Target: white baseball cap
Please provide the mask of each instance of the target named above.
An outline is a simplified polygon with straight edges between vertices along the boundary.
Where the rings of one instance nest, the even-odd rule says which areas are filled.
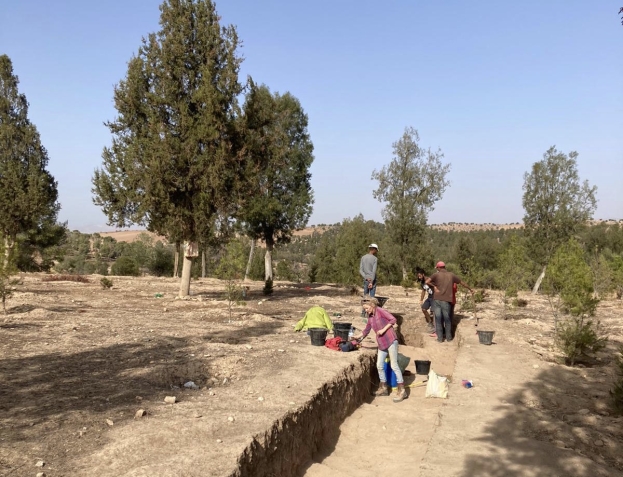
[[[373,243],[369,245],[368,248],[374,248],[378,250],[379,247],[378,246],[376,243]]]

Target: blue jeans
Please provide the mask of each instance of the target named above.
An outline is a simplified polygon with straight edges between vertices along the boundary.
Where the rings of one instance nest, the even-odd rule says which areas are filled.
[[[396,339],[386,351],[378,350],[377,361],[377,366],[381,387],[387,383],[387,377],[385,373],[385,360],[389,354],[391,368],[394,372],[396,376],[396,380],[399,385],[404,383],[402,373],[398,364],[398,342]]]
[[[449,302],[434,300],[434,304],[433,308],[435,317],[436,331],[438,341],[442,342],[444,334],[443,332],[445,326],[445,334],[446,340],[452,340],[452,328],[451,307],[451,303]]]
[[[372,282],[372,288],[368,288],[368,285],[369,281],[365,279],[364,278],[363,287],[363,292],[364,296],[367,295],[371,297],[375,297],[376,285],[376,277]]]

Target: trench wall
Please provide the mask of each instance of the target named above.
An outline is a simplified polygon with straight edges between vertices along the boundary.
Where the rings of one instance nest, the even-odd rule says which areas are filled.
[[[360,352],[357,362],[345,367],[340,374],[331,381],[324,384],[308,402],[299,408],[286,414],[275,422],[266,432],[256,435],[239,458],[237,470],[229,477],[280,477],[297,475],[318,453],[335,446],[339,436],[339,426],[353,411],[369,398],[374,378],[378,379],[375,366],[376,351],[365,350]]]

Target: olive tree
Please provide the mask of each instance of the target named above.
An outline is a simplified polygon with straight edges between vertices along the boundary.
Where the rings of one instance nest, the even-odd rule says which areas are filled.
[[[418,131],[408,126],[399,140],[393,143],[393,159],[379,171],[373,171],[372,179],[378,181],[378,187],[373,193],[373,197],[386,204],[382,212],[390,239],[397,245],[400,264],[402,268],[403,279],[407,278],[408,271],[423,259],[420,251],[426,231],[428,213],[434,209],[434,204],[441,199],[449,183],[446,177],[450,169],[450,164],[443,164],[444,155],[440,150],[434,151],[420,147]]]
[[[546,271],[547,264],[557,249],[574,235],[582,225],[591,219],[596,208],[596,186],[591,187],[587,181],[581,182],[577,168],[578,152],[570,152],[568,155],[558,151],[552,146],[543,156],[542,160],[533,164],[531,172],[525,173],[523,189],[524,225],[533,259],[542,267],[542,271],[533,289],[533,294],[537,293]]]

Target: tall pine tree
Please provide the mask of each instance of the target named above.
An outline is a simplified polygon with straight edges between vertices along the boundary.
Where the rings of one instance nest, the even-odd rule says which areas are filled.
[[[236,30],[233,26],[222,27],[213,2],[209,0],[167,0],[161,5],[160,30],[144,39],[137,55],[129,61],[127,76],[115,87],[114,102],[119,116],[107,124],[113,136],[112,146],[104,149],[102,169],[96,171],[93,178],[94,204],[101,206],[111,225],[123,226],[142,224],[152,231],[183,242],[204,242],[221,227],[229,223],[228,217],[238,194],[243,163],[243,157],[237,144],[236,120],[238,113],[237,97],[243,91],[237,76],[242,59],[237,52],[239,42]],[[181,297],[189,294],[191,262],[187,252],[184,259],[180,292]]]
[[[18,78],[13,72],[12,62],[7,55],[0,55],[0,234],[3,240],[3,252],[0,262],[0,270],[5,270],[14,257],[16,240],[20,234],[29,234],[50,223],[55,223],[59,208],[57,183],[47,169],[49,158],[46,150],[41,143],[38,131],[28,118],[28,102],[25,96],[18,91]]]
[[[311,176],[309,169],[313,161],[313,146],[307,129],[308,119],[298,99],[287,92],[282,95],[270,92],[269,88],[264,85],[259,86],[250,81],[250,89],[244,105],[244,129],[245,149],[249,158],[247,179],[250,184],[241,216],[251,240],[263,240],[266,244],[265,267],[265,279],[273,279],[272,262],[272,253],[275,243],[290,243],[294,231],[305,227],[312,211],[313,195],[310,183]]]

